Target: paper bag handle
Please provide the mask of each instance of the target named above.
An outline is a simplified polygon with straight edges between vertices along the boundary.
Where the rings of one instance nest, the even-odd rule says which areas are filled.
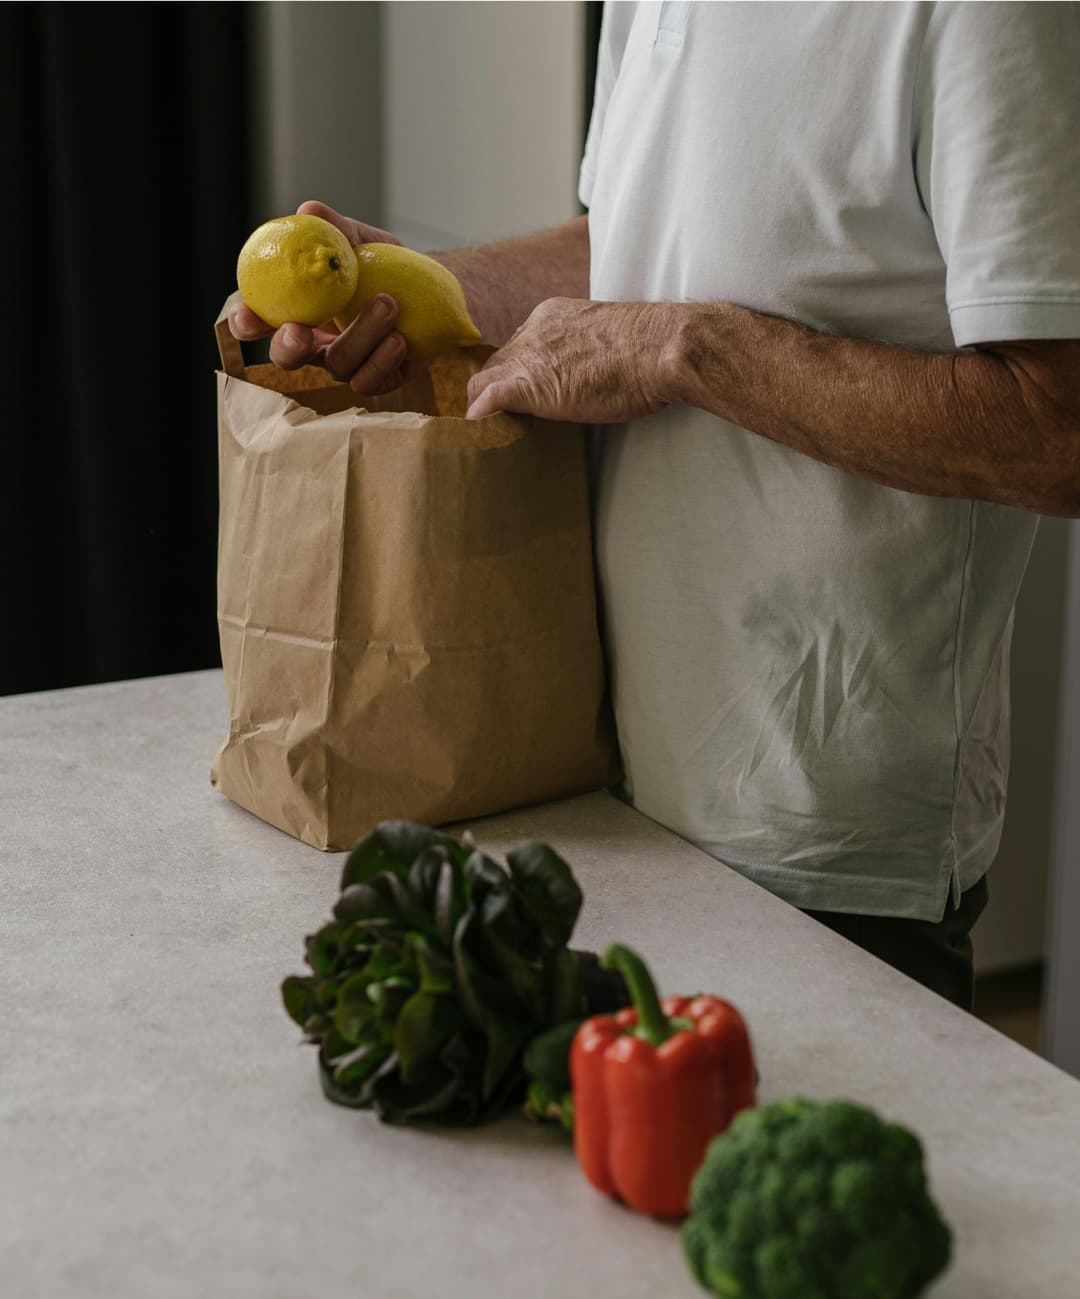
[[[215,333],[222,370],[232,377],[240,379],[245,378],[245,369],[241,344],[231,333],[228,323],[228,314],[231,308],[239,302],[240,298],[238,290],[227,298],[215,323]]]

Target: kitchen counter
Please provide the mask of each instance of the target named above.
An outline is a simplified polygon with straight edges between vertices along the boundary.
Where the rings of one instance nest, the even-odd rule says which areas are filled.
[[[622,1299],[681,1299],[701,1295],[682,1262],[676,1229],[626,1211],[589,1187],[561,1133],[512,1117],[472,1131],[396,1129],[322,1099],[314,1055],[280,1005],[281,978],[303,971],[303,937],[328,920],[344,855],[323,855],[249,816],[209,788],[208,766],[227,723],[221,673],[209,672],[0,699],[0,1025],[0,1288],[13,1299],[308,1299],[328,1295],[380,1299],[539,1299],[616,1294]],[[587,897],[573,945],[595,948],[616,937],[643,951],[665,992],[717,991],[747,1016],[757,1052],[763,1102],[790,1094],[857,1099],[914,1128],[925,1142],[933,1193],[957,1235],[954,1265],[928,1293],[936,1299],[1067,1299],[1080,1293],[1080,1083],[860,950],[602,792],[473,823],[479,845],[497,853],[526,838],[547,840],[570,861]]]

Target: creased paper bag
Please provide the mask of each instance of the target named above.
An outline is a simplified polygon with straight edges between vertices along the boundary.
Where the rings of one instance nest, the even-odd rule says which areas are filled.
[[[271,365],[245,367],[222,315],[217,327],[223,370],[218,374],[220,477],[218,616],[230,726],[210,773],[215,788],[255,815],[320,849],[345,850],[384,818],[444,824],[594,789],[619,776],[598,635],[582,428],[501,414],[476,423],[463,420],[466,381],[488,354],[482,349],[436,360],[422,381],[358,410],[356,395],[315,366],[287,373]]]

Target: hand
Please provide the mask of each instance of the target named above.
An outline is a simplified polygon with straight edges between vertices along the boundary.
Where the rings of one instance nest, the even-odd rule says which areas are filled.
[[[380,395],[401,386],[412,376],[412,366],[405,360],[406,346],[403,337],[393,329],[399,307],[391,295],[377,294],[343,332],[338,331],[331,320],[315,328],[290,321],[275,331],[239,300],[228,316],[230,332],[240,341],[252,341],[270,336],[270,361],[288,371],[309,364],[321,365],[337,380],[348,383],[358,395]],[[346,217],[320,202],[309,201],[300,204],[297,213],[321,217],[337,227],[354,247],[360,243],[383,242],[401,244],[391,233]]]
[[[665,348],[672,334],[671,303],[605,302],[553,297],[541,303],[509,340],[468,383],[468,419],[481,419],[499,410],[527,413],[550,419],[586,423],[623,422],[657,412],[667,403],[662,375]]]

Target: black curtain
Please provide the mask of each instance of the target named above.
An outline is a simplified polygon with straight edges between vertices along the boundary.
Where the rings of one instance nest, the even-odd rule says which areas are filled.
[[[213,319],[235,280],[235,255],[250,228],[247,33],[251,13],[245,4],[8,4],[0,6],[0,150],[0,262],[4,287],[0,350],[6,377],[0,437],[0,694],[211,667],[220,663],[215,623],[216,469]]]

